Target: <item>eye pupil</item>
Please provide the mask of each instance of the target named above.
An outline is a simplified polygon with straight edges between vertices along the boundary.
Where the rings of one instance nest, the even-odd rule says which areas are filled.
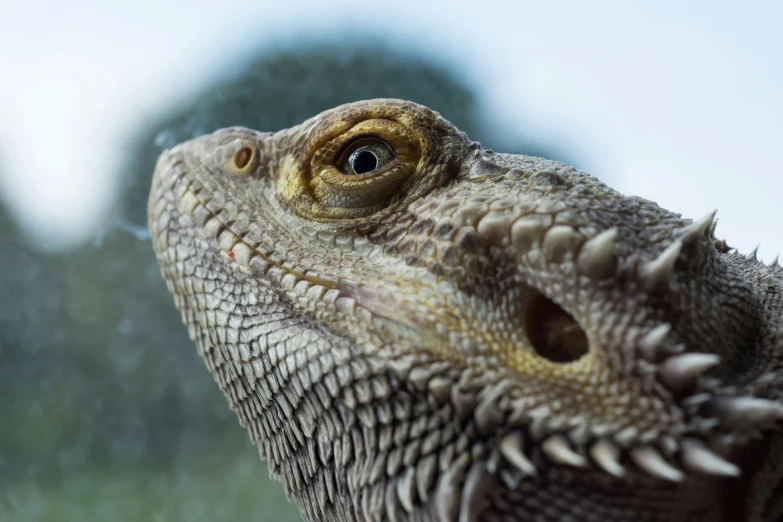
[[[339,162],[340,168],[343,173],[349,175],[361,175],[375,173],[387,165],[395,159],[395,153],[391,146],[382,139],[374,138],[364,138],[355,141],[349,145],[350,148],[346,151]]]
[[[374,153],[366,148],[362,147],[354,152],[349,159],[349,163],[351,167],[356,174],[363,174],[375,170],[378,166],[378,159]]]

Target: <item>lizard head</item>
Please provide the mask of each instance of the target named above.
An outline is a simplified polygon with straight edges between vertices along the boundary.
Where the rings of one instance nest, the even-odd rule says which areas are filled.
[[[732,251],[714,236],[714,213],[693,222],[639,197],[627,197],[568,165],[533,157],[492,153],[471,140],[435,112],[408,101],[376,100],[336,107],[296,127],[273,133],[231,127],[180,145],[160,156],[149,201],[149,223],[159,263],[192,338],[239,417],[308,520],[502,520],[739,520],[758,520],[781,509],[773,492],[783,466],[762,461],[781,442],[773,427],[780,418],[781,270]],[[726,496],[727,487],[744,493]]]

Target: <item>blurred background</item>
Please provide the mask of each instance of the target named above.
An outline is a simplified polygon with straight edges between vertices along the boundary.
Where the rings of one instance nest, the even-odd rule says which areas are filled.
[[[227,125],[243,125],[267,131],[284,128],[340,103],[375,97],[406,98],[433,107],[475,139],[498,151],[534,154],[569,162],[628,194],[638,194],[695,219],[718,207],[718,235],[746,253],[761,242],[760,256],[768,262],[783,249],[778,212],[783,191],[783,3],[657,2],[648,4],[624,2],[395,2],[198,0],[149,3],[72,0],[68,2],[4,2],[0,8],[0,521],[164,521],[301,520],[262,463],[199,359],[159,274],[145,227],[146,198],[155,158],[165,147]]]

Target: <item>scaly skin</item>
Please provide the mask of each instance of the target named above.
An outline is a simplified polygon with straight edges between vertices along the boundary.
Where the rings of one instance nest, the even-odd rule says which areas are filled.
[[[726,521],[780,521],[783,437],[776,422],[783,417],[781,356],[782,270],[736,253],[714,237],[713,214],[694,223],[639,197],[626,197],[572,167],[539,158],[494,153],[483,149],[433,111],[406,101],[373,99],[332,109],[294,128],[271,134],[231,127],[164,151],[157,165],[149,203],[149,226],[162,272],[202,357],[265,459],[308,521]]]

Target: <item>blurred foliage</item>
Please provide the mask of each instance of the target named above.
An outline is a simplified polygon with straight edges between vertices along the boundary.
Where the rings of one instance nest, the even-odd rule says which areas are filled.
[[[492,119],[482,114],[475,90],[453,69],[433,58],[395,50],[395,46],[331,40],[266,50],[235,66],[232,74],[208,79],[201,93],[152,122],[141,122],[137,140],[128,146],[122,193],[114,221],[93,243],[68,252],[45,254],[37,250],[0,206],[0,468],[0,520],[28,521],[139,520],[299,520],[295,508],[284,501],[280,486],[268,479],[266,469],[198,357],[161,278],[149,241],[144,240],[147,192],[157,154],[175,143],[225,126],[242,125],[267,131],[291,126],[323,110],[345,102],[378,97],[398,97],[425,104],[441,112],[474,139],[493,145]],[[540,152],[540,147],[520,142],[514,152]],[[503,144],[514,141],[505,131]]]

